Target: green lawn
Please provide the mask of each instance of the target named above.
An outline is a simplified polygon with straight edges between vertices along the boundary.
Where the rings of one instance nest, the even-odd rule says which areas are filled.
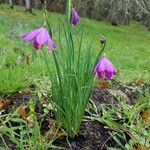
[[[100,40],[100,35],[103,35],[107,40],[107,44],[105,53],[107,57],[111,60],[116,67],[118,71],[117,81],[118,80],[123,82],[134,81],[142,78],[148,82],[150,81],[150,68],[149,66],[150,60],[149,56],[150,52],[150,32],[148,32],[146,28],[135,22],[133,22],[128,26],[120,26],[118,27],[112,26],[106,23],[87,19],[81,19],[81,22],[79,26],[75,27],[74,31],[76,38],[76,46],[78,46],[78,42],[79,38],[78,35],[81,30],[83,24],[85,25],[84,42],[83,49],[85,53],[90,41],[94,39],[93,48],[93,54],[99,51],[101,47],[99,40]],[[37,79],[46,74],[44,67],[44,62],[42,62],[40,58],[38,58],[30,63],[29,65],[25,63],[23,65],[17,62],[21,60],[19,57],[24,55],[27,56],[33,55],[32,46],[24,43],[21,38],[23,34],[41,26],[42,26],[42,12],[36,10],[34,11],[36,15],[25,13],[24,8],[16,6],[14,10],[10,9],[5,5],[0,5],[0,69],[0,93],[10,93],[25,88],[32,83]],[[53,31],[53,37],[55,41],[58,51],[59,49],[58,33],[59,29],[58,25],[60,19],[65,20],[63,15],[56,13],[49,13],[49,17]],[[64,36],[62,33],[62,40]]]

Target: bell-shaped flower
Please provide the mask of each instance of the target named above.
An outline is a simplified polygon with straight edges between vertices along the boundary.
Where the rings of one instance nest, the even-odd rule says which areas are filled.
[[[99,79],[105,79],[109,80],[113,78],[117,73],[117,71],[111,62],[112,61],[109,61],[106,57],[102,57],[96,65],[94,71],[94,75],[97,75]]]
[[[26,34],[23,36],[23,40],[26,42],[31,42],[32,40],[34,48],[37,50],[41,48],[45,45],[48,45],[48,47],[50,50],[54,50],[55,48],[55,44],[49,34],[49,33],[46,28],[42,27]]]
[[[76,26],[80,21],[80,18],[77,12],[73,7],[72,10],[72,24]]]

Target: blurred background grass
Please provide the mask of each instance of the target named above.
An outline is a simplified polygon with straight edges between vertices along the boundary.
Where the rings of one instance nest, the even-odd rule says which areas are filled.
[[[6,5],[0,5],[0,93],[11,93],[25,88],[34,83],[34,81],[47,73],[45,69],[44,61],[42,61],[39,57],[33,61],[33,58],[29,64],[25,62],[24,57],[29,56],[29,59],[33,55],[33,51],[32,44],[25,44],[22,40],[22,35],[27,32],[31,31],[38,27],[42,26],[42,11],[34,10],[35,15],[30,14],[25,12],[23,7],[16,7],[12,10]],[[149,65],[150,61],[150,32],[147,31],[147,29],[136,22],[131,22],[129,26],[112,26],[106,23],[88,19],[82,18],[80,25],[74,28],[75,41],[76,47],[78,47],[79,35],[81,31],[82,26],[84,23],[85,28],[83,49],[86,54],[86,50],[90,43],[94,38],[93,49],[93,55],[98,52],[101,48],[100,42],[100,35],[104,36],[107,40],[107,44],[105,52],[106,56],[111,60],[118,71],[118,75],[116,79],[122,82],[129,82],[134,81],[139,79],[143,79],[148,83],[150,80],[150,69]],[[58,37],[59,27],[58,27],[60,19],[66,21],[63,15],[56,13],[49,13],[49,18],[53,31],[53,38],[57,46],[57,50],[59,50],[59,42]],[[64,36],[63,31],[61,35],[63,42]]]

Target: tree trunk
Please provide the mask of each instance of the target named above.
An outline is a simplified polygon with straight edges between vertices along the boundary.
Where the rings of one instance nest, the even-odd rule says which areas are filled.
[[[3,1],[8,4],[9,3],[8,0]]]
[[[35,0],[34,5],[35,8],[38,9],[42,8],[42,2],[39,0]]]
[[[32,13],[31,2],[31,0],[25,0],[25,4],[26,10],[27,11],[31,13]]]
[[[13,1],[11,0],[9,0],[9,4],[11,9],[15,8],[13,6]]]
[[[23,0],[19,0],[19,5],[24,6],[25,5],[25,1]]]
[[[117,0],[111,0],[110,5],[110,7],[107,18],[108,22],[110,22],[112,25],[117,26],[118,24],[117,11],[116,13],[117,7]]]
[[[149,2],[145,0],[143,0],[143,2],[145,5],[145,7],[150,14],[150,2]]]

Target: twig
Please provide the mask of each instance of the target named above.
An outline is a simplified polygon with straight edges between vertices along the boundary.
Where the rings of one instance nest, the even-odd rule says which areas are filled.
[[[66,139],[67,143],[69,146],[71,150],[73,149],[68,139],[68,136]]]
[[[110,137],[108,137],[101,147],[100,150],[103,150],[104,147],[107,142],[116,134],[118,133],[117,132],[113,133]]]
[[[0,136],[4,145],[5,145],[8,150],[9,150],[9,148],[6,143],[5,140],[1,134],[0,135]]]

